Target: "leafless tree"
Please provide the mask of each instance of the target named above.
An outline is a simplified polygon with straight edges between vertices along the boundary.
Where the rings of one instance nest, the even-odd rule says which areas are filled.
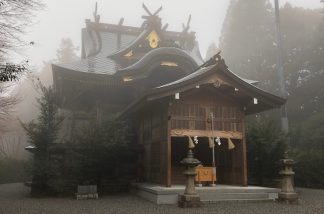
[[[17,104],[18,100],[16,97],[12,97],[8,91],[11,85],[9,81],[12,81],[17,79],[21,73],[24,73],[27,69],[26,64],[16,64],[8,62],[9,55],[17,50],[17,48],[24,46],[28,44],[32,44],[35,42],[24,42],[20,37],[25,33],[26,27],[31,25],[32,18],[34,17],[36,11],[41,10],[44,6],[41,0],[0,0],[0,132],[4,125],[9,118],[10,114],[13,109],[14,105]]]
[[[0,133],[6,131],[6,127],[8,127],[8,124],[11,118],[11,114],[14,110],[15,105],[19,102],[19,98],[12,96],[10,96],[8,91],[9,85],[5,85],[5,83],[0,83]]]
[[[15,50],[19,47],[24,46],[28,44],[32,45],[35,42],[24,42],[21,38],[25,31],[27,26],[31,24],[32,17],[35,15],[35,11],[40,10],[44,6],[41,0],[0,0],[0,62],[3,62],[7,57],[10,52]]]
[[[4,136],[0,137],[0,158],[16,158],[20,156],[21,147],[22,141],[21,143],[21,138],[18,136],[9,136],[3,137]]]

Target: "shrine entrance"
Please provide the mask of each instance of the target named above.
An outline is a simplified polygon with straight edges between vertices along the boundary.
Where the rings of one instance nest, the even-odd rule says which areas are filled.
[[[217,183],[222,184],[242,184],[242,180],[243,166],[241,158],[241,140],[232,140],[232,141],[236,148],[229,150],[228,145],[227,139],[221,138],[220,145],[216,144],[215,147],[215,159]],[[171,137],[171,185],[181,184],[185,184],[185,177],[183,173],[186,168],[180,163],[182,159],[186,157],[188,149],[188,137]],[[203,167],[213,167],[212,150],[209,146],[208,137],[198,137],[198,144],[195,144],[195,148],[192,149],[194,153],[194,157],[201,161]]]

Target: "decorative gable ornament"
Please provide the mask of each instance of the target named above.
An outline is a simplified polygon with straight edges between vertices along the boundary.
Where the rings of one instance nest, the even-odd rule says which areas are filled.
[[[154,29],[146,38],[147,41],[148,39],[149,45],[152,49],[153,47],[153,49],[158,47],[159,45],[159,43],[161,40],[156,31]]]

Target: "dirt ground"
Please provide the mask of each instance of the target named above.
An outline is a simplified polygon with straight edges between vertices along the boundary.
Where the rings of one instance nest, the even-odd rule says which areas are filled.
[[[98,200],[84,200],[78,201],[73,198],[49,198],[37,199],[29,197],[29,189],[19,182],[15,184],[6,184],[0,185],[0,214],[49,214],[90,214],[94,213],[99,214],[103,213],[144,214],[167,213],[171,213],[175,214],[179,213],[209,213],[230,214],[234,213],[247,214],[252,214],[257,213],[268,214],[272,213],[277,214],[281,213],[288,214],[297,214],[301,213],[318,214],[324,214],[324,190],[308,189],[297,189],[300,198],[298,205],[290,205],[273,202],[221,202],[205,204],[202,208],[184,209],[179,208],[175,205],[157,205],[137,197],[130,194],[100,197]]]

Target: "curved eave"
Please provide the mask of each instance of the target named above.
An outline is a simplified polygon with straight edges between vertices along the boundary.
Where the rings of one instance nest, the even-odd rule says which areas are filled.
[[[218,63],[218,64],[207,67],[202,68],[195,72],[191,74],[194,78],[188,78],[188,76],[163,86],[158,87],[154,89],[150,95],[151,99],[155,99],[154,98],[155,93],[157,95],[169,91],[176,91],[181,92],[198,85],[208,77],[214,74],[218,74],[222,78],[230,84],[249,95],[258,99],[263,100],[268,104],[274,107],[278,107],[282,105],[286,102],[286,99],[275,95],[265,91],[259,88],[254,85],[247,82],[229,70],[226,65],[222,63]],[[199,75],[193,76],[198,72],[203,71],[203,70],[207,70]]]
[[[59,72],[61,76],[62,75],[78,75],[86,77],[93,76],[97,76],[101,78],[106,77],[113,77],[113,74],[104,73],[88,72],[84,72],[76,70],[75,70],[61,66],[57,64],[52,64],[52,69],[53,73],[55,72]]]
[[[240,90],[241,90],[252,96],[265,101],[268,104],[273,106],[274,107],[279,107],[285,103],[286,99],[273,94],[263,90],[257,87],[253,84],[247,82],[228,69],[226,69],[226,71],[221,73],[223,76],[229,78],[227,79],[231,82],[232,81],[240,86]]]
[[[75,82],[83,82],[81,81],[90,82],[96,82],[96,84],[108,85],[106,84],[109,82],[118,82],[118,81],[114,76],[114,75],[100,73],[88,72],[82,72],[71,69],[66,68],[56,64],[52,64],[52,68],[53,80],[54,87],[57,87],[58,80],[60,79],[67,80]]]
[[[154,49],[149,52],[146,54],[138,61],[132,65],[128,67],[121,69],[116,72],[116,75],[124,75],[130,73],[134,74],[134,71],[138,71],[147,66],[148,65],[152,64],[152,62],[158,60],[162,60],[177,61],[177,57],[179,59],[183,59],[190,63],[191,67],[194,68],[198,67],[197,63],[189,54],[182,50],[178,48],[172,47],[163,47],[155,49]]]
[[[217,64],[202,68],[185,77],[173,82],[153,89],[148,93],[142,96],[142,97],[131,104],[122,112],[121,117],[130,113],[141,107],[144,103],[158,99],[166,97],[171,96],[176,93],[180,93],[193,88],[205,82],[207,78],[214,74],[217,74],[227,82],[246,94],[251,97],[254,97],[261,100],[263,103],[258,109],[252,110],[247,111],[246,114],[251,114],[256,113],[273,108],[278,108],[286,102],[286,99],[272,94],[261,89],[245,81],[235,74],[229,70],[228,70],[226,65],[222,63]]]

